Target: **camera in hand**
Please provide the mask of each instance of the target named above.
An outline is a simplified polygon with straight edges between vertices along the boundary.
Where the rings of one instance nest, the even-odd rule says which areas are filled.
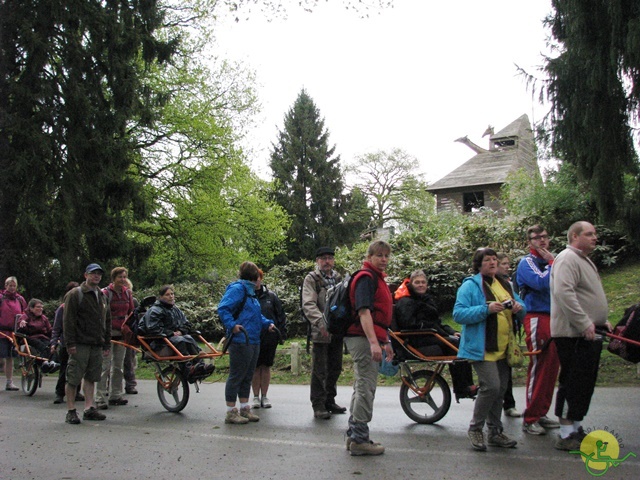
[[[505,300],[507,301],[502,302],[502,306],[503,305],[505,309],[511,309],[513,308],[513,304],[511,299]]]

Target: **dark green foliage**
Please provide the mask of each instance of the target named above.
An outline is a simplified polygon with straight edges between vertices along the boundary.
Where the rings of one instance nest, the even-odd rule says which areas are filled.
[[[348,198],[343,195],[344,184],[339,163],[339,156],[334,156],[335,147],[329,147],[329,134],[318,109],[304,88],[284,118],[284,129],[279,132],[278,140],[273,146],[270,164],[274,180],[274,200],[291,216],[291,225],[288,230],[289,244],[287,251],[288,260],[298,260],[302,258],[311,258],[316,248],[323,245],[349,244],[356,239],[360,231],[354,229],[352,216],[349,220],[349,228],[344,228],[343,222],[347,213],[346,204],[356,202],[355,206],[361,208],[356,198]]]
[[[597,209],[599,222],[610,226],[622,218],[628,229],[637,233],[640,222],[640,210],[637,205],[626,201],[627,194],[638,199],[638,161],[633,145],[630,123],[638,120],[638,103],[640,96],[640,6],[637,1],[621,0],[553,0],[554,13],[546,20],[557,46],[558,56],[546,59],[544,70],[549,78],[542,93],[553,106],[545,124],[553,154],[564,162],[574,165],[578,181],[588,185],[592,200]],[[624,180],[627,174],[636,180],[632,185]]]
[[[0,93],[0,169],[3,181],[0,191],[0,271],[17,275],[30,291],[54,293],[71,279],[77,279],[87,261],[102,261],[127,254],[132,247],[126,233],[131,220],[126,210],[132,205],[141,205],[141,179],[127,175],[137,149],[129,132],[132,122],[148,124],[154,120],[154,106],[159,102],[152,91],[142,91],[140,78],[146,63],[168,61],[176,47],[176,39],[156,40],[153,32],[162,25],[162,12],[155,2],[96,2],[44,0],[1,2],[0,9],[2,59]]]

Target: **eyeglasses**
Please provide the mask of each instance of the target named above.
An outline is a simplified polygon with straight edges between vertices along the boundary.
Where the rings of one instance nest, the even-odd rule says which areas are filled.
[[[530,237],[530,240],[547,240],[550,238],[549,235],[538,235]]]
[[[316,257],[319,259],[323,261],[333,260],[334,258],[334,256],[330,255],[323,255],[325,256]]]

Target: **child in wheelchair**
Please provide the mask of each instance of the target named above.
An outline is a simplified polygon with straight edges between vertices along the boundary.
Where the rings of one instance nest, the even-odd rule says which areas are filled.
[[[397,302],[394,307],[394,318],[392,329],[403,332],[424,332],[424,335],[409,335],[405,337],[408,343],[426,357],[441,356],[456,356],[460,334],[448,325],[443,325],[438,313],[437,307],[432,297],[427,293],[428,287],[427,276],[423,270],[417,270],[412,273],[406,286],[406,290],[400,288],[396,293]],[[455,361],[449,365],[456,401],[462,398],[475,398],[478,388],[473,382],[471,365],[467,362]],[[452,348],[438,339],[433,333],[436,333],[445,339],[457,349]],[[396,344],[398,355],[402,360],[404,349]]]
[[[40,366],[42,373],[54,373],[60,368],[60,364],[55,360],[55,353],[51,353],[50,345],[51,341],[52,329],[50,322],[43,313],[43,302],[36,298],[34,298],[29,301],[26,311],[16,318],[16,332],[25,335],[32,355],[48,359],[45,361],[39,359]]]

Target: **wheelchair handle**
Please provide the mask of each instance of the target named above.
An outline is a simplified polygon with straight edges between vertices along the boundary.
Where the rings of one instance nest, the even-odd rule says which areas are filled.
[[[227,338],[223,344],[222,354],[226,353],[231,341],[236,334],[232,330],[231,333],[228,338]],[[243,326],[239,325],[239,331],[244,334],[245,340],[245,345],[249,345],[249,340],[248,335],[246,331]]]

